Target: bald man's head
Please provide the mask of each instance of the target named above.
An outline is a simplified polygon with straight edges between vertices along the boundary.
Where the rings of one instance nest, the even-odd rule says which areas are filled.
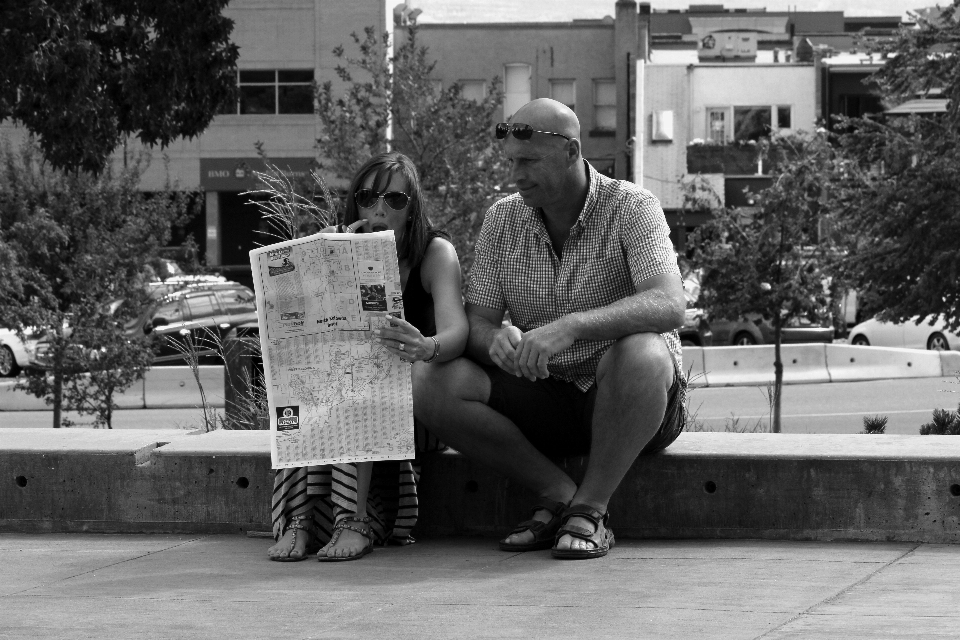
[[[554,100],[545,98],[540,98],[527,103],[518,110],[511,118],[512,123],[529,124],[535,129],[562,134],[570,138],[580,138],[580,125],[576,114],[564,104]]]

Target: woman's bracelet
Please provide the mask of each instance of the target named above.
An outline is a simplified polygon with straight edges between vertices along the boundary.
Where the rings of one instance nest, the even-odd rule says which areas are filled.
[[[439,340],[434,336],[429,337],[434,341],[435,347],[433,354],[430,358],[421,361],[425,363],[430,363],[436,360],[440,353],[440,345]]]

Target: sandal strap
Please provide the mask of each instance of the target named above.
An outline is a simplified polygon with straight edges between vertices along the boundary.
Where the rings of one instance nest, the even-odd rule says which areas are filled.
[[[346,516],[337,521],[333,528],[335,533],[345,529],[353,531],[362,535],[372,541],[375,537],[369,523],[373,520],[370,516],[366,517]],[[355,526],[350,523],[356,523],[361,526]]]
[[[596,528],[601,524],[606,525],[609,519],[609,512],[602,513],[589,505],[580,503],[581,504],[572,505],[565,509],[562,516],[562,520],[565,527],[568,520],[572,517],[582,517],[593,522]]]
[[[314,531],[314,525],[312,517],[305,514],[289,517],[281,535],[289,530],[302,530],[310,532]]]
[[[509,535],[512,535],[529,531],[534,533],[535,537],[543,530],[547,528],[550,523],[531,519],[523,522],[519,523]]]
[[[534,512],[541,510],[545,510],[551,513],[555,517],[562,514],[568,507],[568,503],[558,501],[556,502],[548,500],[543,500],[533,508]]]

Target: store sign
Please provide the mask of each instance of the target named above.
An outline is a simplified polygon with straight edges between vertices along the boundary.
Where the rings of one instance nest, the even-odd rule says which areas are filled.
[[[257,157],[245,158],[200,158],[200,186],[207,191],[227,191],[240,192],[261,189],[264,185],[256,176],[256,172],[266,172],[267,168],[264,159]],[[270,158],[269,163],[278,169],[289,179],[296,181],[308,177],[317,166],[314,158],[295,157],[293,158]]]

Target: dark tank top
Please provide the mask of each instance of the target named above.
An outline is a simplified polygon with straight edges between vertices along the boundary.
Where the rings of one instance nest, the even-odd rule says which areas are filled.
[[[412,267],[408,277],[406,286],[402,294],[404,309],[405,319],[413,325],[425,336],[436,336],[436,330],[433,298],[423,287],[421,279],[421,262]]]

